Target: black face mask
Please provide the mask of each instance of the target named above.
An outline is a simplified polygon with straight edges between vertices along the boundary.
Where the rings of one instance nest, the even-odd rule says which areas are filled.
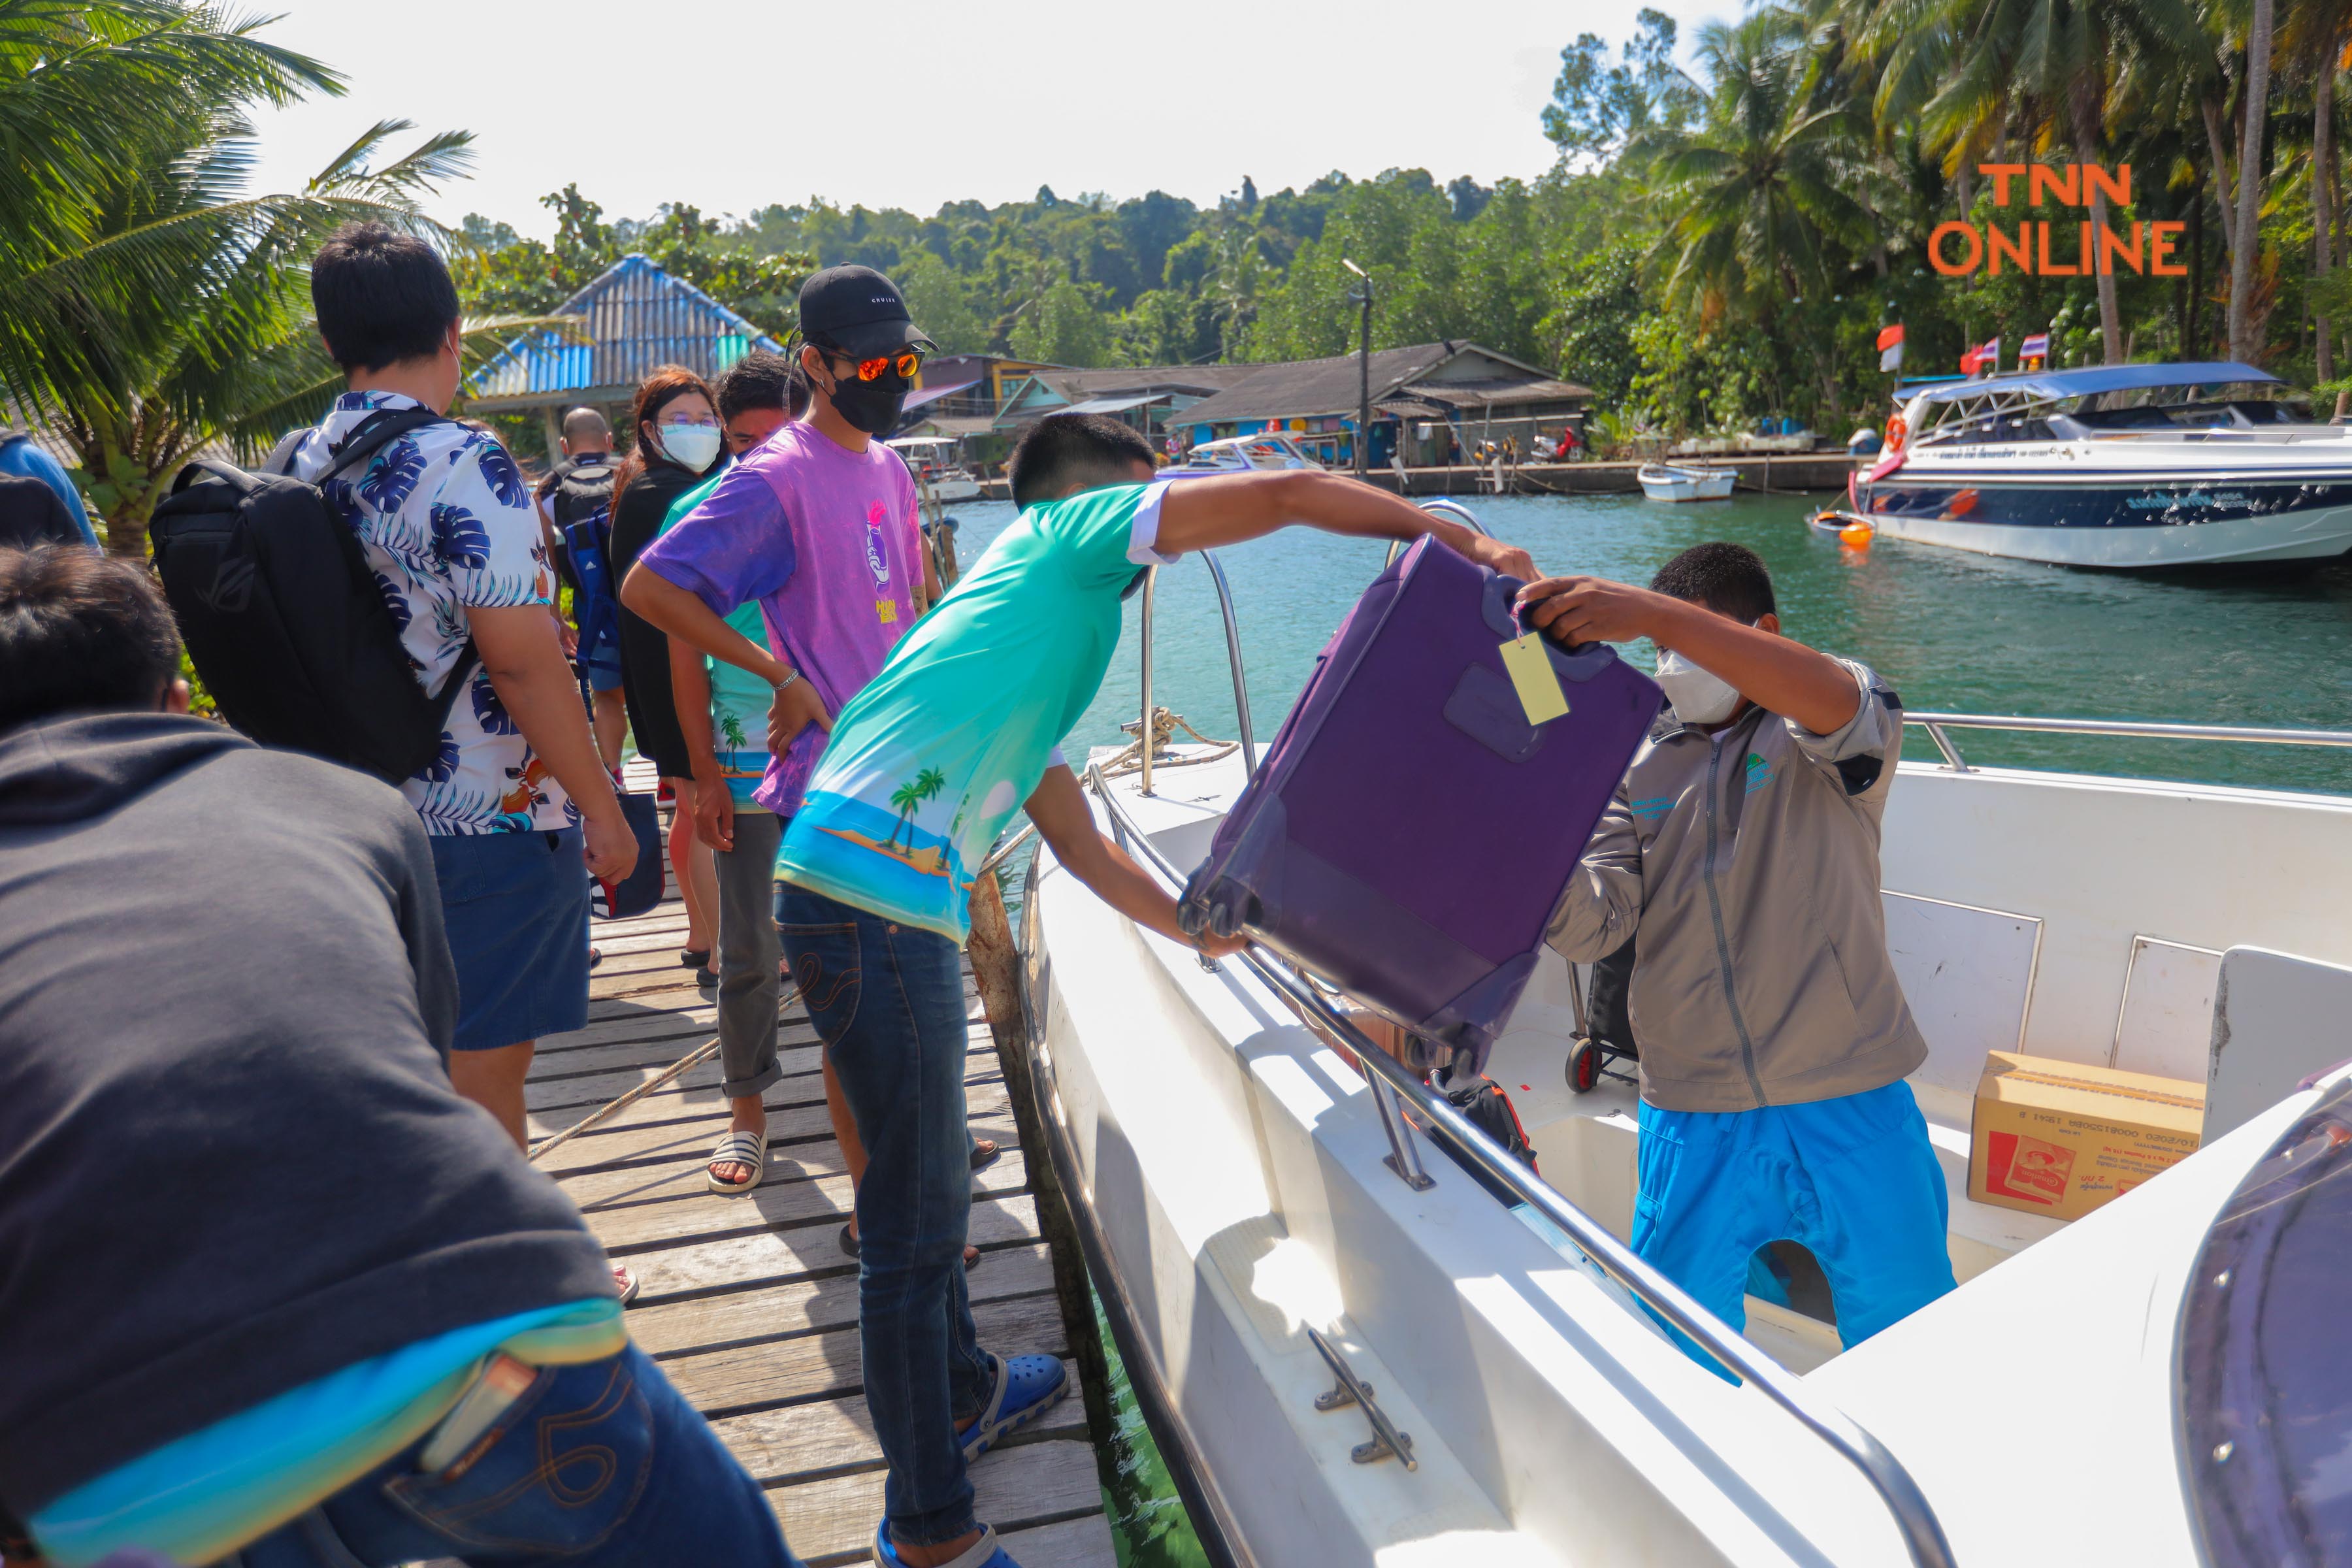
[[[870,382],[859,381],[854,373],[837,377],[828,397],[836,412],[853,427],[876,437],[886,435],[898,421],[910,384],[906,379],[889,374]]]

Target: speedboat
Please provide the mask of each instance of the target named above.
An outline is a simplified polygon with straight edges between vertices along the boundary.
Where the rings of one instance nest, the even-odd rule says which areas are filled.
[[[2352,798],[1994,767],[1964,757],[1967,731],[2008,729],[2180,740],[2352,745],[2352,734],[1912,713],[1928,755],[1902,762],[1886,813],[1884,896],[1889,946],[1931,1055],[1911,1080],[1948,1184],[1955,1291],[1850,1351],[1811,1311],[1750,1298],[1744,1333],[1714,1318],[1629,1250],[1635,1185],[1635,1088],[1605,1072],[1580,1094],[1568,1064],[1582,1039],[1579,972],[1549,952],[1488,1059],[1538,1152],[1538,1176],[1355,1030],[1347,999],[1261,948],[1212,963],[1124,918],[1038,851],[1021,912],[1026,1068],[1045,1148],[1131,1384],[1213,1561],[1238,1564],[1873,1564],[2344,1562],[2270,1547],[2347,1506],[2337,1456],[2352,1448],[2339,1310],[2309,1310],[2341,1291],[2343,1237],[2294,1267],[2280,1261],[2278,1185],[2352,1164],[2352,1083],[2341,1068],[2352,980]],[[1969,1199],[1971,1093],[1994,1048],[2205,1082],[2202,1147],[2074,1222]],[[1257,763],[1240,649],[1228,633],[1239,742],[1096,755],[1087,779],[1097,823],[1171,889],[1181,884]],[[2302,1321],[2270,1321],[2254,1285],[2300,1279]],[[1661,1331],[1670,1321],[1738,1380],[1705,1369]],[[1151,717],[1150,579],[1143,598],[1143,711]]]
[[[1850,483],[1853,504],[1888,537],[2064,565],[2134,569],[2324,560],[2352,551],[2352,444],[2346,426],[2311,422],[2270,374],[2240,363],[2116,365],[2003,375],[1930,386],[1910,398],[1889,425],[1887,451]]]
[[[920,489],[927,489],[931,499],[942,503],[980,498],[982,483],[956,459],[960,442],[950,437],[908,437],[886,442],[906,460]]]
[[[1644,464],[1636,474],[1644,496],[1653,500],[1680,502],[1726,499],[1733,493],[1737,479],[1737,470],[1696,464],[1659,462]]]
[[[1202,443],[1192,447],[1182,461],[1159,470],[1160,479],[1179,479],[1279,469],[1321,469],[1323,465],[1305,453],[1289,437],[1279,433],[1266,433],[1254,436],[1229,437]]]

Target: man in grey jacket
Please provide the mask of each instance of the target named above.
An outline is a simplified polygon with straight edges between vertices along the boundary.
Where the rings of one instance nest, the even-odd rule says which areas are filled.
[[[1842,1339],[1851,1347],[1950,1289],[1945,1183],[1905,1078],[1927,1055],[1886,952],[1880,895],[1879,834],[1903,731],[1900,700],[1869,668],[1810,649],[1782,636],[1768,570],[1751,550],[1719,542],[1693,547],[1662,567],[1647,590],[1587,578],[1546,579],[1521,591],[1531,622],[1563,643],[1651,637],[1660,650],[1659,680],[1671,702],[1635,756],[1553,919],[1549,941],[1572,963],[1597,960],[1640,932],[1630,1005],[1641,1052],[1639,1181],[1632,1245],[1725,1321],[1741,1327],[1749,1257],[1770,1241],[1794,1239],[1811,1250],[1831,1283]]]

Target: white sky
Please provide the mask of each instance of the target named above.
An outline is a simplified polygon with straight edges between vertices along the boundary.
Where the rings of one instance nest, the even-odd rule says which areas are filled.
[[[611,216],[644,217],[668,200],[730,214],[811,197],[930,213],[946,199],[1026,199],[1043,184],[1066,197],[1099,189],[1121,199],[1156,187],[1207,205],[1251,174],[1263,194],[1307,183],[1335,167],[1360,178],[1391,166],[1425,167],[1438,179],[1539,174],[1552,161],[1538,124],[1563,45],[1583,30],[1622,43],[1642,0],[1591,0],[1572,7],[1530,0],[1377,0],[1351,6],[1009,0],[778,5],[772,0],[273,0],[283,17],[262,35],[345,73],[349,93],[262,115],[259,189],[294,186],[379,117],[476,132],[477,174],[444,190],[440,216],[479,211],[544,239],[553,224],[537,198],[572,180]],[[1738,1],[1652,0],[1680,21],[1685,48],[1699,20],[1738,13]]]

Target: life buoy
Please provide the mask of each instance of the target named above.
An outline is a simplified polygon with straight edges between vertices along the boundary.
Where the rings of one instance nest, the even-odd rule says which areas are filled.
[[[1907,425],[1902,415],[1898,413],[1890,416],[1885,425],[1885,447],[1891,452],[1900,448],[1907,433]]]

